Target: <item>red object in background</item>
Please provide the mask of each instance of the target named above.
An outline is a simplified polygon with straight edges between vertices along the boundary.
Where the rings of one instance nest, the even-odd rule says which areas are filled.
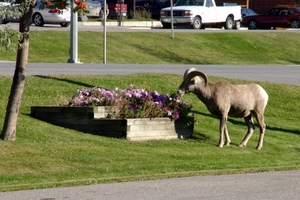
[[[249,28],[248,29],[269,28],[283,27],[288,28],[300,28],[300,8],[298,7],[274,7],[267,11],[263,14],[259,15],[255,15],[244,17],[241,22],[243,26],[247,26]]]
[[[115,10],[118,11],[127,12],[127,4],[116,4],[115,6]]]

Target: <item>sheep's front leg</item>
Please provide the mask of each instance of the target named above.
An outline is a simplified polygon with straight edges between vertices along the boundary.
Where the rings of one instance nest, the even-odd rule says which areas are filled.
[[[228,131],[227,126],[225,123],[225,136],[226,142],[226,146],[229,146],[231,142]]]
[[[253,133],[255,128],[254,125],[251,113],[250,115],[249,115],[246,117],[244,119],[247,125],[248,129],[248,131],[245,137],[241,143],[240,142],[239,147],[245,147],[248,141],[249,140]]]
[[[227,118],[226,117],[222,117],[220,120],[220,125],[219,129],[220,133],[220,138],[219,145],[217,146],[222,147],[223,147],[224,143],[224,132],[226,135],[226,146],[228,141],[229,136],[228,138],[228,133],[226,125]]]

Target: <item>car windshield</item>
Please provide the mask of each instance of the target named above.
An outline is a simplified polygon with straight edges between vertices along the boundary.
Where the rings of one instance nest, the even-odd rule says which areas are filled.
[[[299,13],[300,11],[300,7],[295,7],[295,8]]]
[[[250,9],[247,10],[248,14],[249,15],[257,15],[257,13]]]
[[[264,13],[264,15],[269,16],[271,16],[278,15],[278,14],[280,10],[279,8],[275,8],[271,9]]]
[[[178,0],[175,5],[175,6],[190,5],[203,6],[204,2],[204,0]]]

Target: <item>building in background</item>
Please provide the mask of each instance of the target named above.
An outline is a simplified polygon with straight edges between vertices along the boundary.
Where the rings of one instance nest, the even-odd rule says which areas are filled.
[[[248,0],[249,2],[249,8],[253,9],[256,12],[261,14],[262,13],[263,13],[269,9],[276,6],[281,5],[292,5],[300,2],[298,1],[300,0]]]
[[[299,5],[300,7],[300,0],[216,0],[217,3],[225,2],[236,3],[241,6],[246,8],[250,8],[256,12],[260,14],[264,13],[264,12],[273,7],[280,5]]]

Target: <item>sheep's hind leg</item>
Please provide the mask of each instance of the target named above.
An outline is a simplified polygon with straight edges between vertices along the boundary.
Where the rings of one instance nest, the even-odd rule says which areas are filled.
[[[260,135],[258,145],[256,148],[258,150],[260,150],[262,148],[263,144],[263,140],[266,127],[266,126],[264,122],[264,117],[262,114],[259,116],[257,116],[257,120],[260,127]]]
[[[244,139],[243,140],[239,145],[239,147],[245,147],[248,141],[252,135],[254,131],[255,128],[254,125],[251,113],[250,115],[246,116],[244,119],[247,125],[248,129],[248,131]]]

